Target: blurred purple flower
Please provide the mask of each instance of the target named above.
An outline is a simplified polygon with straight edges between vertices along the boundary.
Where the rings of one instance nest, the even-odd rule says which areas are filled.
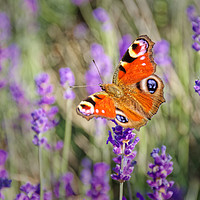
[[[170,189],[173,193],[172,198],[171,196],[170,200],[184,200],[184,196],[186,193],[187,192],[183,189],[178,187],[179,186],[172,185],[174,186]]]
[[[5,41],[6,43],[10,38],[10,33],[11,35],[10,31],[11,27],[10,24],[10,20],[7,14],[3,12],[0,12],[0,44],[3,45]]]
[[[85,23],[81,23],[77,25],[76,25],[73,32],[75,37],[78,39],[80,39],[84,37],[84,35],[85,37],[88,31],[88,29]]]
[[[8,173],[5,168],[5,166],[4,166],[8,157],[8,153],[5,151],[1,149],[0,150],[0,177],[3,178],[7,178],[8,177]]]
[[[40,107],[32,112],[31,114],[32,120],[31,119],[32,129],[36,134],[33,139],[33,143],[38,146],[42,145],[43,146],[48,150],[54,149],[54,147],[48,143],[46,138],[44,137],[38,136],[38,134],[40,134],[50,130],[57,126],[59,122],[56,117],[56,115],[58,112],[58,107],[56,106],[51,106],[55,101],[55,99],[52,93],[53,93],[53,87],[50,83],[48,74],[44,73],[38,75],[35,80],[37,91],[41,98],[38,104]]]
[[[170,47],[169,43],[165,40],[160,40],[162,41],[156,42],[156,44],[154,46],[154,50],[153,48],[154,54],[154,60],[156,63],[157,64],[161,66],[168,66],[172,64],[172,61],[170,56],[169,55],[169,47]]]
[[[85,157],[82,161],[83,170],[81,171],[80,178],[84,185],[89,185],[91,181],[92,178],[91,167],[92,164],[90,160],[86,158]]]
[[[74,99],[75,97],[75,93],[72,91],[73,90],[68,87],[70,86],[74,86],[75,82],[75,78],[73,73],[70,68],[62,68],[59,70],[60,78],[60,83],[65,89],[64,98],[67,99]]]
[[[19,69],[18,67],[20,66],[20,55],[21,53],[17,45],[13,44],[7,47],[3,47],[5,48],[0,47],[0,70],[1,74],[0,83],[0,88],[2,88],[8,84],[9,82],[9,80],[16,80],[18,78],[17,74]],[[8,78],[9,75],[9,79]]]
[[[39,102],[38,103],[39,105],[46,104],[53,104],[55,102],[55,98],[52,94],[53,90],[53,86],[50,84],[49,75],[45,73],[41,73],[43,74],[39,74],[35,79],[35,82],[37,89],[38,94],[42,97],[41,98]]]
[[[84,4],[89,2],[89,0],[71,0],[71,2],[77,6],[80,6]]]
[[[109,171],[109,167],[106,163],[100,162],[102,163],[96,163],[94,166],[93,174],[90,182],[91,186],[90,190],[87,192],[87,196],[91,198],[92,200],[96,200],[101,199],[107,200],[109,199],[108,192],[110,188],[109,187],[109,179],[107,175],[108,169]]]
[[[118,44],[119,48],[120,58],[121,61],[121,59],[127,50],[128,48],[131,44],[132,40],[132,36],[129,34],[127,34],[123,36],[119,42],[119,46]]]
[[[153,180],[147,180],[147,182],[153,191],[153,193],[149,193],[147,194],[149,198],[156,200],[159,200],[168,199],[172,196],[173,192],[170,190],[169,189],[173,186],[174,182],[172,181],[167,181],[166,177],[173,172],[173,162],[169,160],[171,160],[172,159],[170,155],[166,155],[166,148],[167,147],[163,146],[161,148],[161,152],[160,156],[159,153],[160,149],[156,148],[152,151],[151,155],[154,160],[154,163],[149,164],[149,168],[152,170],[147,173]]]
[[[69,86],[74,86],[75,82],[74,74],[72,72],[70,68],[62,68],[59,70],[60,78],[60,83],[63,87],[67,84]]]
[[[199,95],[200,97],[200,80],[196,80],[195,83],[194,89],[196,93],[197,92]]]
[[[63,147],[63,141],[61,140],[59,141],[58,141],[54,147],[55,150],[61,150]]]
[[[8,153],[5,151],[1,149],[0,150],[0,199],[5,199],[3,193],[2,193],[4,188],[7,188],[11,186],[11,184],[12,180],[8,179],[8,173],[6,169],[5,168],[5,164],[8,157]]]
[[[91,45],[91,55],[93,59],[96,63],[102,77],[107,78],[111,75],[112,69],[112,63],[110,58],[105,53],[103,47],[99,44],[94,43],[94,44]],[[87,84],[88,85],[87,88],[88,93],[91,94],[93,93],[101,90],[99,86],[98,85],[102,82],[97,70],[93,62],[92,62],[89,67],[89,69],[87,72],[85,76]],[[92,86],[92,87],[89,85],[97,85],[96,87]]]
[[[189,5],[191,6],[188,6],[187,10],[187,14],[190,21],[191,21],[193,32],[194,30],[194,35],[192,37],[194,41],[193,45],[192,46],[193,49],[197,51],[199,51],[200,49],[200,16],[197,16],[196,14],[196,10],[194,6],[193,5]]]
[[[27,184],[23,185],[20,187],[21,193],[17,194],[15,200],[40,200],[40,184],[34,185],[33,185],[30,183],[25,183]],[[50,191],[46,191],[45,189],[44,194],[44,200],[52,200],[52,193]]]
[[[139,137],[135,138],[136,134],[131,131],[133,130],[129,128],[125,129],[122,129],[124,128],[118,125],[115,127],[113,127],[114,139],[111,132],[109,130],[109,136],[107,141],[107,145],[109,141],[113,146],[113,152],[118,156],[113,159],[113,160],[116,164],[116,168],[113,168],[114,174],[111,175],[111,178],[120,182],[128,181],[131,177],[131,173],[133,172],[134,166],[137,162],[133,160],[138,152],[134,151],[135,146],[139,141]],[[123,169],[121,169],[122,160],[123,158]],[[123,144],[125,144],[124,152],[123,150]]]
[[[0,166],[4,165],[6,161],[8,156],[7,152],[1,149],[0,150]],[[1,177],[2,177],[2,176],[1,175]]]
[[[112,29],[112,25],[108,14],[104,8],[100,7],[99,7],[94,10],[93,11],[93,15],[95,19],[101,23],[102,27],[101,27],[103,31],[108,31]]]
[[[140,200],[145,200],[145,199],[142,195],[142,193],[141,195],[138,191],[136,194],[136,197]]]
[[[100,7],[99,7],[94,10],[93,11],[93,15],[96,20],[102,23],[104,23],[109,20],[109,17],[107,13],[104,8]]]
[[[32,123],[32,128],[33,130],[36,134],[43,133],[53,128],[57,125],[58,125],[58,122],[54,117],[58,111],[57,107],[52,107],[50,111],[46,111],[42,108],[40,108],[31,113],[32,118],[31,125]],[[52,109],[53,111],[53,112],[51,111]]]
[[[20,86],[18,85],[20,84],[15,83],[11,83],[10,86],[10,91],[13,99],[16,103],[24,106],[29,104],[28,100],[25,98],[24,92]]]
[[[1,178],[0,176],[0,191],[4,188],[9,188],[11,185],[12,180],[11,180],[7,178]]]
[[[65,174],[59,179],[60,180],[56,182],[54,188],[54,193],[56,198],[65,197],[71,197],[75,195],[75,192],[74,192],[72,187],[73,175],[71,172],[69,172]],[[61,195],[60,192],[61,191],[62,191],[60,187],[62,186],[65,192],[65,195]]]
[[[26,6],[29,10],[30,11],[34,14],[37,14],[38,10],[38,4],[37,0],[24,0],[24,2]]]

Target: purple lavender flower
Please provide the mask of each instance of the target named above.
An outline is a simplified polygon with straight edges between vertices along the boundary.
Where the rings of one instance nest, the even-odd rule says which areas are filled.
[[[71,0],[71,2],[77,6],[80,6],[89,2],[89,0]]]
[[[4,166],[6,162],[8,156],[7,152],[1,149],[0,150],[0,177],[3,178],[7,178],[8,176],[8,174]]]
[[[21,86],[20,88],[20,85],[16,83],[11,83],[10,86],[10,90],[13,100],[18,104],[20,104],[24,106],[29,104],[28,100],[25,98],[24,92],[22,88]]]
[[[195,7],[192,5],[190,5],[187,9],[187,13],[188,17],[192,24],[192,28],[194,32],[194,35],[192,37],[194,41],[193,45],[192,46],[192,47],[194,50],[199,51],[200,49],[200,16],[197,16],[196,13]]]
[[[7,41],[10,37],[10,20],[7,14],[3,12],[0,12],[0,44],[1,44]]]
[[[59,70],[60,78],[60,83],[65,89],[64,98],[67,99],[74,99],[75,97],[75,93],[68,87],[70,86],[74,86],[75,82],[74,74],[72,72],[70,68],[62,68]]]
[[[4,188],[9,188],[11,185],[12,180],[10,180],[7,178],[1,178],[0,176],[0,190]]]
[[[25,183],[27,184],[23,185],[20,187],[21,193],[17,194],[15,200],[40,200],[40,184],[34,185],[33,185],[30,183]],[[44,191],[44,200],[52,200],[52,193],[49,191]]]
[[[52,94],[53,90],[53,86],[50,84],[49,75],[45,73],[41,73],[43,74],[39,74],[35,79],[35,82],[37,89],[38,94],[42,97],[41,98],[38,104],[40,105],[45,104],[53,104],[55,101],[55,99],[53,95]]]
[[[34,14],[37,14],[38,10],[38,4],[37,0],[24,0],[24,2],[26,6],[29,10],[30,11]]]
[[[109,141],[113,146],[113,152],[118,156],[113,159],[113,160],[116,164],[116,166],[113,170],[114,172],[115,173],[111,175],[111,178],[120,182],[128,181],[131,177],[131,173],[133,172],[134,166],[137,162],[133,160],[135,157],[137,152],[135,151],[134,150],[135,146],[139,141],[139,137],[135,138],[136,134],[131,131],[133,130],[129,128],[125,129],[122,129],[124,128],[118,125],[115,127],[113,127],[114,139],[111,132],[109,130],[109,136],[107,141],[107,145]],[[123,146],[125,147],[123,151]],[[123,167],[121,166],[122,164],[123,163]],[[122,161],[123,158],[123,162]]]
[[[195,83],[195,87],[194,85],[195,93],[196,91],[199,95],[200,97],[200,80],[196,80]]]
[[[108,31],[112,29],[112,24],[111,24],[109,16],[105,9],[101,7],[96,8],[93,12],[93,14],[94,18],[102,24],[102,30],[104,31]]]
[[[94,166],[94,168],[92,178],[90,182],[91,186],[90,190],[87,192],[87,196],[91,198],[92,200],[96,200],[101,199],[108,200],[109,198],[108,194],[107,194],[110,188],[109,187],[109,183],[108,185],[109,180],[107,174],[108,169],[109,171],[109,167],[106,163],[100,162],[102,163],[96,163]]]
[[[118,44],[119,48],[120,58],[121,59],[127,50],[130,45],[132,41],[132,36],[129,34],[127,34],[123,36],[119,42],[119,46]]]
[[[55,99],[53,95],[52,96],[53,89],[52,84],[51,86],[49,82],[49,78],[48,74],[44,73],[36,77],[35,82],[37,87],[37,91],[38,93],[41,97],[41,99],[38,104],[42,107],[38,109],[31,113],[32,119],[33,119],[31,122],[33,126],[32,127],[32,128],[36,133],[37,134],[45,132],[55,127],[58,123],[58,122],[55,118],[56,113],[57,115],[58,109],[56,106],[51,107],[49,106],[55,102]]]
[[[104,23],[109,20],[109,17],[107,13],[104,8],[100,7],[99,7],[94,10],[93,11],[93,15],[96,20],[102,23]]]
[[[169,55],[169,47],[170,47],[169,43],[165,40],[160,40],[162,41],[156,42],[156,44],[154,46],[154,59],[156,63],[157,64],[161,66],[168,66],[172,64],[172,61],[170,56]]]
[[[2,192],[3,189],[6,188],[10,187],[11,185],[12,180],[8,179],[8,173],[5,168],[5,166],[4,166],[8,157],[8,156],[7,152],[1,149],[0,150],[0,199],[5,199],[4,196]]]
[[[111,75],[112,69],[112,64],[111,60],[105,53],[103,47],[99,44],[94,43],[94,44],[91,45],[91,53],[92,57],[95,61],[99,69],[101,76],[105,78],[106,80]],[[90,85],[98,85],[102,82],[97,70],[92,61],[86,74],[85,76],[87,84],[88,85],[87,88],[88,93],[91,94],[93,93],[101,90],[99,86],[95,87],[94,86],[90,87]]]
[[[0,70],[1,74],[0,83],[0,88],[2,88],[8,84],[8,80],[7,76],[9,75],[9,77],[15,78],[17,73],[18,67],[20,63],[20,51],[17,45],[13,44],[12,45],[4,47],[0,47]],[[8,66],[6,65],[7,63],[8,65]]]
[[[173,192],[169,190],[173,185],[175,183],[172,181],[167,181],[166,177],[173,171],[173,162],[169,160],[171,160],[172,159],[170,155],[166,155],[166,148],[167,147],[163,146],[161,147],[161,153],[159,156],[159,152],[160,150],[157,148],[152,151],[151,155],[154,160],[154,163],[149,164],[149,168],[152,170],[147,173],[153,180],[147,180],[147,182],[153,191],[153,193],[148,193],[149,198],[156,200],[168,199],[172,196]]]
[[[54,117],[58,111],[57,107],[52,107],[50,111],[46,111],[42,108],[40,108],[31,113],[32,119],[32,121],[31,122],[33,131],[37,133],[37,134],[46,132],[47,131],[55,127],[58,123],[58,122]]]
[[[69,172],[65,174],[59,179],[60,180],[56,182],[54,188],[54,193],[56,197],[56,198],[65,197],[71,197],[75,195],[75,193],[72,187],[73,175],[71,172]],[[62,191],[61,186],[62,186],[65,193],[64,195],[59,193],[61,192],[59,191]]]
[[[50,107],[55,101],[55,99],[53,95],[52,96],[53,91],[53,87],[52,86],[49,82],[49,78],[48,74],[44,73],[39,75],[38,75],[35,80],[36,85],[37,87],[37,91],[41,98],[38,104],[40,107],[31,113],[32,120],[31,122],[32,126],[32,130],[37,134],[34,136],[33,143],[38,146],[40,145],[44,146],[47,150],[53,149],[52,145],[48,144],[46,138],[40,136],[40,137],[37,135],[47,131],[54,128],[54,127],[58,125],[58,120],[56,119],[56,115],[58,111],[58,107],[54,106]]]
[[[73,32],[75,37],[78,39],[84,38],[84,35],[85,37],[88,31],[88,29],[85,23],[81,23],[77,25],[75,26],[77,27],[75,27]]]
[[[89,185],[91,181],[92,177],[91,169],[92,165],[91,161],[87,158],[84,158],[81,163],[82,167],[83,165],[83,170],[81,172],[80,177],[81,181],[85,184],[83,185]]]

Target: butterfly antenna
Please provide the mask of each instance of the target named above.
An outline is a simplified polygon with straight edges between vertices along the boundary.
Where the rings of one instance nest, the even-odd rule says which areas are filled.
[[[98,72],[100,78],[103,84],[103,80],[101,74],[97,65],[94,59],[93,62]]]
[[[75,86],[70,86],[68,87],[72,89],[74,88],[78,88],[89,87],[87,86],[94,87],[99,85],[73,85]]]

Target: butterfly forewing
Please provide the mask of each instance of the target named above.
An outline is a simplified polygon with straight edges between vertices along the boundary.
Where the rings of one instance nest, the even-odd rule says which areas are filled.
[[[154,44],[150,39],[148,36],[141,36],[133,42],[126,52],[116,69],[114,73],[113,79],[113,83],[117,84],[130,85],[134,83],[138,82],[154,73],[155,71],[155,64],[152,57],[152,48]]]

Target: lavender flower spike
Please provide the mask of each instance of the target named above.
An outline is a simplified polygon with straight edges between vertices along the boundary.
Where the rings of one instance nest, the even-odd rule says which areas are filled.
[[[166,148],[167,147],[163,146],[161,147],[161,153],[159,156],[159,152],[160,150],[157,148],[152,151],[151,155],[154,160],[154,165],[153,163],[149,164],[149,168],[152,170],[147,173],[153,180],[147,180],[147,182],[153,191],[153,193],[149,193],[146,195],[150,196],[148,197],[154,200],[162,200],[171,198],[171,197],[173,194],[173,192],[169,190],[173,185],[174,183],[175,182],[171,181],[168,182],[166,178],[168,175],[172,173],[173,169],[173,162],[169,160],[171,160],[172,159],[170,155],[166,155]]]
[[[187,13],[188,17],[191,22],[193,31],[194,31],[194,35],[192,37],[194,41],[194,42],[192,46],[193,49],[197,51],[199,51],[200,49],[200,16],[197,16],[195,12],[195,7],[192,5],[190,5],[187,9]]]
[[[200,80],[196,80],[195,83],[195,87],[194,85],[195,93],[196,91],[199,95],[200,97]]]
[[[70,86],[74,86],[75,82],[75,78],[73,73],[70,68],[62,68],[59,70],[60,78],[60,83],[65,89],[64,98],[67,99],[74,99],[75,97],[75,93],[68,87]]]
[[[89,191],[87,192],[87,196],[91,198],[93,200],[103,199],[104,200],[109,200],[108,192],[110,188],[109,187],[109,180],[107,174],[108,169],[109,171],[109,166],[105,163],[101,162],[103,163],[97,163],[94,165],[94,169],[92,178],[90,184],[91,182],[91,187]]]
[[[113,160],[116,164],[116,166],[113,170],[114,172],[115,173],[111,175],[111,178],[120,182],[121,183],[127,181],[131,178],[131,174],[133,171],[135,163],[136,165],[136,161],[134,161],[134,159],[137,153],[138,152],[134,151],[135,146],[139,141],[139,137],[135,138],[136,134],[131,131],[133,130],[129,128],[125,129],[122,129],[124,128],[118,125],[117,126],[113,128],[114,138],[113,137],[111,133],[112,132],[109,132],[109,136],[107,142],[107,143],[110,142],[113,146],[113,152],[118,156],[113,159]],[[124,152],[122,151],[123,147],[123,145],[125,145]],[[123,169],[122,166],[122,162],[123,164]]]

